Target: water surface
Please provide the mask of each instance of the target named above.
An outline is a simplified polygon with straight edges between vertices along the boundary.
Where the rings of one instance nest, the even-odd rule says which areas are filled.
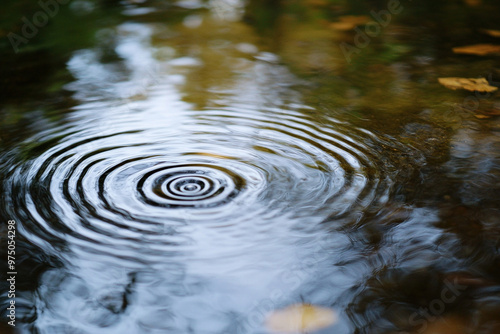
[[[466,2],[403,4],[404,11],[348,63],[338,45],[353,42],[356,34],[332,30],[329,23],[344,15],[365,15],[385,8],[385,2],[297,2],[179,1],[110,2],[75,1],[62,9],[17,55],[4,38],[2,47],[3,99],[1,103],[0,212],[3,220],[17,220],[17,327],[22,333],[268,333],[263,321],[270,311],[300,302],[330,307],[340,315],[337,323],[321,333],[452,333],[439,328],[446,321],[457,332],[495,333],[500,326],[499,237],[500,143],[498,117],[476,118],[476,114],[499,107],[497,96],[447,90],[436,82],[442,76],[486,77],[498,87],[498,58],[453,55],[451,47],[495,40],[478,32],[480,28],[498,29],[498,4],[486,1],[475,6]],[[21,30],[18,18],[40,10],[35,5],[6,3],[4,7],[13,14],[1,31]],[[443,292],[452,286],[457,294],[443,301]],[[2,306],[9,302],[3,293]]]

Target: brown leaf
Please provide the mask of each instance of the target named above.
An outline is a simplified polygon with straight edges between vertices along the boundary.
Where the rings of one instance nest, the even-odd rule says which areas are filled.
[[[338,22],[334,22],[330,24],[330,27],[336,30],[345,31],[351,30],[355,28],[356,26],[363,25],[369,22],[370,21],[370,17],[366,16],[360,16],[346,15],[348,16],[343,16],[339,17],[339,21]]]
[[[337,321],[337,314],[332,309],[310,305],[311,304],[295,304],[283,309],[272,312],[267,318],[266,323],[267,328],[272,331],[282,333],[301,333],[313,331],[328,327]]]
[[[453,52],[459,54],[465,54],[478,55],[482,56],[492,54],[500,54],[500,45],[486,44],[478,44],[474,45],[460,47],[456,47],[452,49]]]
[[[487,80],[483,78],[468,78],[448,77],[443,78],[438,78],[439,83],[448,88],[454,90],[460,89],[464,89],[469,91],[488,92],[494,92],[499,88],[492,86],[490,86]]]
[[[494,30],[484,29],[479,30],[483,33],[488,35],[492,37],[500,37],[500,30]]]

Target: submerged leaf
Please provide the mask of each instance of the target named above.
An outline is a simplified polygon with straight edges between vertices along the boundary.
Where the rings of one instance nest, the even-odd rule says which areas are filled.
[[[294,304],[284,309],[275,311],[268,315],[266,323],[267,328],[275,332],[284,333],[300,333],[312,331],[328,327],[337,321],[337,316],[336,314],[332,309],[310,305],[311,304]]]
[[[483,33],[488,35],[492,37],[500,37],[500,30],[481,29],[480,31]]]
[[[478,55],[482,56],[490,54],[500,54],[500,45],[486,44],[478,44],[474,45],[460,47],[456,47],[452,49],[454,53],[461,54],[465,54]]]
[[[490,86],[487,80],[483,78],[469,78],[447,77],[444,78],[438,78],[439,83],[448,88],[453,90],[462,89],[471,91],[486,92],[494,92],[499,88],[492,86]]]
[[[339,17],[339,21],[338,22],[334,22],[330,24],[330,27],[336,30],[345,31],[351,30],[355,28],[356,26],[363,25],[369,22],[370,18],[367,16],[360,16],[346,15],[348,16],[343,16]]]

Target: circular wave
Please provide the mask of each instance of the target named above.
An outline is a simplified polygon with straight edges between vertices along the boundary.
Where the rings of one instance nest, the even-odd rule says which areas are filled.
[[[247,110],[240,106],[234,109],[207,110],[189,113],[171,134],[165,135],[164,126],[126,126],[117,122],[108,135],[96,136],[93,131],[67,132],[31,148],[42,153],[28,164],[13,171],[10,195],[16,208],[23,208],[24,220],[34,222],[25,227],[43,240],[54,238],[68,240],[113,253],[117,247],[125,249],[129,256],[137,257],[136,241],[147,241],[148,248],[165,251],[191,243],[189,234],[178,233],[178,228],[195,223],[211,226],[224,226],[229,233],[224,237],[235,243],[242,241],[230,237],[258,240],[265,239],[275,231],[292,226],[308,230],[326,219],[340,223],[360,219],[356,216],[370,207],[380,207],[389,199],[394,176],[390,166],[373,147],[382,144],[381,138],[330,118],[322,124],[302,110],[284,110],[276,108],[261,111]]]
[[[243,178],[223,168],[207,165],[181,165],[179,166],[170,166],[159,168],[146,172],[139,181],[137,186],[137,190],[144,202],[149,204],[168,208],[183,207],[205,207],[216,206],[227,201],[236,196],[237,192],[243,189],[245,182]]]
[[[63,320],[70,324],[120,323],[120,312],[124,312],[124,296],[132,290],[138,296],[130,306],[148,313],[167,306],[182,316],[185,305],[199,305],[201,291],[207,291],[206,300],[245,289],[250,274],[266,286],[285,269],[311,262],[324,245],[324,229],[336,229],[361,220],[361,215],[378,210],[390,201],[398,172],[387,155],[376,149],[389,145],[392,151],[398,148],[371,133],[331,118],[308,114],[311,110],[287,109],[251,110],[238,106],[233,108],[184,112],[182,121],[173,126],[165,122],[153,125],[136,122],[120,122],[123,116],[118,117],[114,126],[101,135],[103,127],[75,132],[70,129],[53,136],[44,134],[48,140],[29,143],[24,152],[33,159],[9,167],[4,181],[6,197],[12,211],[9,215],[19,221],[19,231],[37,246],[78,267],[76,274],[99,292],[97,299],[73,294],[69,301],[40,317]],[[138,273],[137,286],[133,278],[121,291],[115,292],[116,281],[110,268],[116,270],[121,281]],[[243,300],[252,301],[255,294],[251,289],[240,294]],[[159,326],[166,322],[163,316],[148,323]],[[62,295],[80,290],[71,287],[57,294]],[[229,303],[227,310],[233,311],[239,307]],[[65,312],[80,306],[83,312]],[[135,320],[139,324],[144,318],[138,314]],[[196,324],[205,324],[203,320],[195,319]],[[50,305],[59,305],[56,299]]]

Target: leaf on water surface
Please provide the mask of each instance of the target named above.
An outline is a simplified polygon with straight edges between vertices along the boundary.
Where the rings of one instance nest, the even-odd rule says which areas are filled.
[[[269,330],[280,333],[301,333],[313,331],[328,327],[337,321],[337,314],[332,309],[316,306],[309,304],[294,304],[283,309],[275,311],[268,315],[266,322],[266,325]]]
[[[483,56],[491,54],[500,54],[500,45],[486,44],[475,44],[477,45],[472,45],[460,47],[456,47],[452,49],[453,52],[457,54],[466,54]]]
[[[351,30],[360,25],[364,25],[370,21],[370,17],[366,16],[360,16],[346,15],[348,16],[343,16],[339,17],[339,21],[338,22],[334,22],[330,24],[330,27],[336,30],[343,31],[347,31]]]
[[[483,33],[488,35],[492,37],[496,37],[500,38],[500,30],[483,29],[479,30]]]
[[[443,78],[438,78],[439,83],[448,88],[454,90],[460,89],[464,89],[469,91],[488,92],[493,92],[499,89],[493,86],[490,86],[488,82],[485,78],[470,78],[448,77]]]

